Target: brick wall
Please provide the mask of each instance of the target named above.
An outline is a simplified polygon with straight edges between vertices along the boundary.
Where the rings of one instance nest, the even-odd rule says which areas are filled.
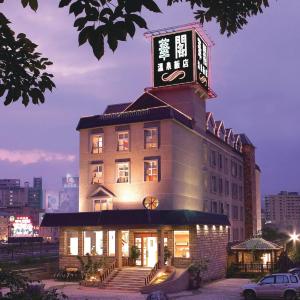
[[[204,272],[202,276],[204,280],[211,280],[225,277],[227,265],[227,253],[228,231],[225,227],[217,226],[199,226],[198,225],[190,229],[191,255],[191,261],[203,260],[207,260],[207,271]]]
[[[255,162],[255,149],[253,145],[243,145],[244,170],[244,192],[245,214],[245,239],[251,238],[256,231],[256,226],[255,222],[256,216],[256,185]]]

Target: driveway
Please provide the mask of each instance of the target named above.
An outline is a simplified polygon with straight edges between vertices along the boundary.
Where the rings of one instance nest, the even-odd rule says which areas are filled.
[[[239,300],[243,299],[239,296],[241,286],[248,283],[249,279],[222,279],[224,280],[215,281],[196,291],[188,291],[169,295],[170,300],[184,299],[189,300],[199,299],[202,300]],[[46,287],[52,287],[54,286],[67,295],[68,295],[70,300],[140,300],[145,300],[147,296],[137,293],[133,293],[107,290],[103,290],[95,288],[82,287],[77,284],[66,284],[50,281],[46,281]]]

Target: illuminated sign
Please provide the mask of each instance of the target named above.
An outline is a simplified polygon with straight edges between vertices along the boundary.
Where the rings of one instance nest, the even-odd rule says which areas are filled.
[[[12,236],[15,237],[29,237],[33,236],[33,226],[30,218],[28,217],[16,217],[13,223],[12,224]]]
[[[180,31],[157,36],[153,36],[152,42],[153,60],[153,83],[154,87],[160,87],[194,82],[199,84],[206,89],[208,89],[208,51],[209,49],[203,38],[194,30],[187,30],[185,31]]]
[[[208,48],[206,44],[202,38],[196,32],[196,59],[197,69],[196,73],[197,77],[197,82],[207,89],[208,89]]]

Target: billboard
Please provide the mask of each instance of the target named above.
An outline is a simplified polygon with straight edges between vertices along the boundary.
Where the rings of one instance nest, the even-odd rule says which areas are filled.
[[[153,87],[159,87],[175,85],[187,83],[197,83],[207,90],[208,90],[209,64],[208,66],[209,48],[206,42],[198,32],[194,29],[191,29],[183,31],[177,31],[170,33],[163,34],[152,37],[152,51]]]
[[[30,217],[24,216],[20,216],[22,217],[15,217],[15,218],[11,224],[12,236],[15,237],[31,237],[34,235],[32,222],[31,221]]]

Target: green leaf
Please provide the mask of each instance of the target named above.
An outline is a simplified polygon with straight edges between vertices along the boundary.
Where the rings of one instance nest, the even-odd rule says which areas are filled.
[[[109,33],[111,34],[108,34],[108,39],[107,37],[108,44],[110,48],[113,52],[117,49],[118,44],[118,40],[117,40],[116,36],[113,35],[113,33]]]
[[[141,12],[142,6],[142,4],[143,0],[125,0],[125,9],[127,13],[137,12]]]
[[[36,11],[38,8],[38,0],[29,0],[29,6],[30,6],[32,10]]]
[[[69,5],[72,1],[73,0],[61,0],[59,4],[60,9],[61,8]]]
[[[78,31],[82,30],[87,22],[87,21],[86,17],[80,17],[82,18],[77,18],[74,23],[74,27],[78,27]]]
[[[29,1],[30,0],[21,0],[22,5],[24,8],[28,5]]]
[[[71,15],[72,13],[76,16],[77,16],[83,12],[84,10],[84,6],[80,1],[76,1],[78,2],[74,2],[70,7],[69,12]]]
[[[103,35],[100,34],[95,31],[94,31],[92,35],[89,39],[89,42],[92,47],[94,55],[95,55],[98,60],[104,55],[104,40]]]
[[[79,46],[83,45],[89,38],[90,37],[92,36],[94,30],[94,26],[88,26],[81,30],[81,32],[79,34],[78,38]]]
[[[153,12],[160,13],[161,13],[161,11],[157,4],[152,0],[143,0],[142,4],[149,10]]]
[[[26,35],[23,33],[21,33],[17,35],[17,37],[18,39],[22,39],[26,38]]]
[[[128,19],[132,20],[134,22],[141,28],[149,29],[147,28],[147,24],[146,22],[143,18],[138,15],[134,14],[130,14],[129,16],[128,14]]]

